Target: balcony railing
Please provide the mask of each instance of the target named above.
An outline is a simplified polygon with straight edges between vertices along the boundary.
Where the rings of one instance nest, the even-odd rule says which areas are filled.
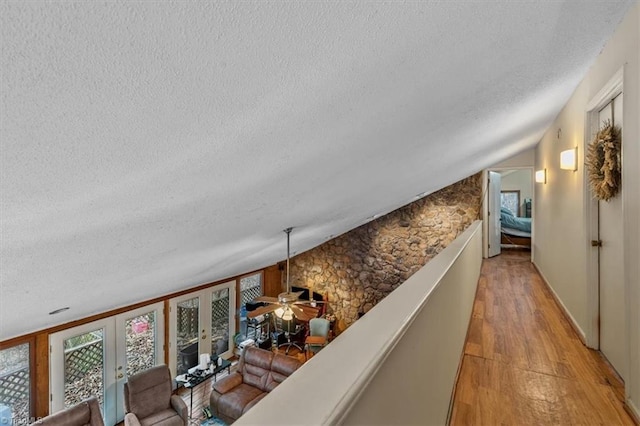
[[[473,224],[444,250],[310,360],[237,421],[235,425],[270,424],[446,424],[449,415],[451,399],[468,326],[482,261],[480,220]]]

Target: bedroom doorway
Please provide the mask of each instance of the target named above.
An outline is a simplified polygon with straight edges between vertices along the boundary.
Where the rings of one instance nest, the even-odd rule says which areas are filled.
[[[531,250],[532,239],[533,193],[533,167],[518,167],[516,168],[495,168],[487,171],[486,188],[486,207],[484,211],[485,231],[487,236],[485,250],[485,257],[492,257],[500,254],[502,249],[520,249]]]

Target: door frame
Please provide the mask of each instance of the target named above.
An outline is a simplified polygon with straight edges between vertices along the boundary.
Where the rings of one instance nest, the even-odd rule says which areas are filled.
[[[115,345],[115,321],[113,317],[101,319],[75,327],[66,329],[49,335],[50,354],[49,363],[50,378],[49,383],[49,413],[54,413],[64,409],[64,392],[58,392],[59,389],[64,389],[64,340],[79,335],[103,328],[103,358],[104,380],[103,399],[104,405],[102,414],[106,425],[117,423],[116,405],[117,405]],[[114,351],[112,356],[106,356],[110,348]]]
[[[489,229],[488,224],[488,208],[489,200],[488,195],[489,187],[488,185],[489,171],[500,172],[512,170],[529,170],[531,177],[531,184],[530,188],[532,196],[532,202],[535,203],[536,195],[534,177],[534,166],[515,166],[511,167],[493,167],[483,170],[483,183],[482,187],[483,195],[482,205],[483,229],[483,258],[488,258]],[[531,261],[534,261],[535,226],[535,209],[532,207],[531,214],[532,223],[531,242]]]
[[[123,395],[124,384],[127,380],[125,365],[126,365],[126,333],[124,326],[126,320],[152,311],[157,311],[155,323],[156,331],[155,347],[156,365],[164,364],[164,302],[160,302],[153,304],[147,305],[54,333],[49,335],[50,352],[49,367],[50,374],[49,387],[49,412],[53,413],[64,408],[64,400],[54,400],[53,395],[59,394],[55,391],[64,387],[64,372],[55,366],[64,365],[64,348],[61,344],[65,339],[99,329],[104,329],[103,341],[104,371],[104,408],[103,417],[106,425],[116,424],[124,419],[124,404]],[[123,377],[118,378],[120,364],[124,369]],[[62,398],[65,392],[61,392]]]
[[[229,318],[229,344],[228,351],[221,355],[226,358],[232,356],[235,344],[233,339],[236,331],[236,321],[237,303],[236,299],[237,281],[238,280],[234,279],[217,285],[180,295],[169,300],[169,343],[168,364],[173,378],[177,376],[177,355],[176,351],[177,343],[177,304],[183,301],[199,297],[199,317],[198,331],[202,326],[202,322],[208,324],[206,337],[203,337],[201,331],[198,332],[198,342],[210,338],[211,308],[211,293],[225,288],[229,288],[229,303],[230,307]],[[199,345],[199,354],[204,353]],[[211,353],[209,349],[206,353]],[[203,307],[207,308],[204,312]]]
[[[599,249],[591,246],[591,240],[599,239],[599,213],[598,201],[592,195],[590,190],[588,174],[585,169],[583,173],[583,194],[586,229],[585,252],[587,285],[587,311],[588,319],[585,334],[586,346],[597,350],[600,346],[600,334],[599,319],[600,315],[599,286]],[[582,154],[583,158],[593,137],[599,129],[599,111],[617,96],[623,92],[624,68],[622,66],[592,99],[587,104],[585,114],[585,127]],[[620,194],[624,207],[624,190]],[[628,293],[628,286],[625,278],[625,293]],[[630,342],[629,335],[625,335],[625,340]],[[625,315],[625,322],[628,322],[628,315]],[[625,364],[629,364],[628,355]]]
[[[487,194],[487,257],[493,257],[501,254],[501,220],[497,213],[501,210],[501,194],[502,188],[501,179],[501,175],[498,171],[489,170],[487,173],[488,177],[487,182],[488,187]],[[497,242],[498,247],[492,247],[491,244]],[[491,190],[496,187],[497,194]],[[495,217],[490,216],[493,213]],[[494,210],[497,206],[497,211]]]
[[[124,395],[124,384],[128,379],[126,372],[126,332],[125,328],[126,320],[135,317],[145,314],[151,311],[156,311],[155,326],[155,347],[154,349],[156,362],[155,365],[164,364],[165,362],[164,356],[165,336],[164,328],[165,324],[164,317],[164,302],[157,302],[157,303],[145,306],[118,314],[112,317],[115,321],[115,363],[114,368],[116,384],[116,396],[120,395]],[[116,401],[116,417],[117,421],[121,421],[124,417],[125,413],[124,406],[124,398],[118,397]],[[118,377],[121,371],[124,371],[122,377]],[[119,336],[119,331],[124,331],[123,335]],[[123,339],[118,338],[123,336]]]

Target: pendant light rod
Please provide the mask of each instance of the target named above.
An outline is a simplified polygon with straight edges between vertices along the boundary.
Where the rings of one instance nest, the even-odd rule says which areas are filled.
[[[290,235],[293,228],[289,227],[284,230],[284,231],[287,235],[287,250],[286,271],[286,290],[288,294],[291,291],[289,278],[290,280]]]

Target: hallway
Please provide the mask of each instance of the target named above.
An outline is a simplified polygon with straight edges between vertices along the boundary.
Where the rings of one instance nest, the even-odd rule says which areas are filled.
[[[528,425],[553,424],[578,424],[631,425],[636,424],[623,408],[624,392],[622,383],[598,352],[586,348],[561,312],[552,295],[531,263],[529,252],[507,251],[496,257],[484,260],[483,264],[452,410],[451,425],[485,425],[508,424]]]

